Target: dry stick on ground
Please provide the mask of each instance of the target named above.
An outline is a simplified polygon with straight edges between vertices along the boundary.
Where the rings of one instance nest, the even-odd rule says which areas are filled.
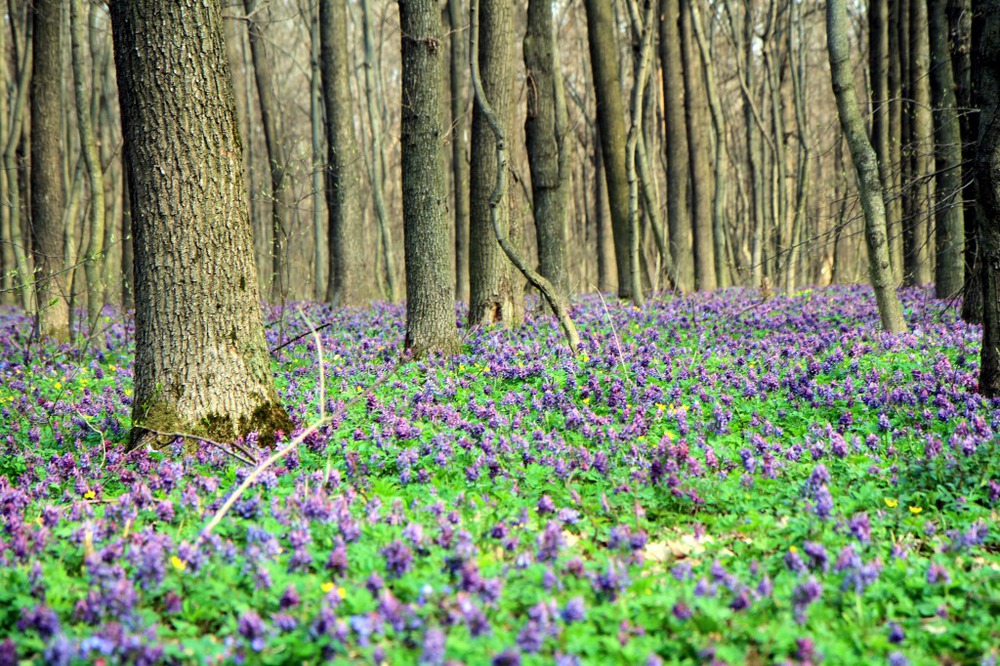
[[[257,461],[254,455],[247,449],[233,442],[231,446],[236,449],[239,453],[233,451],[229,449],[223,444],[200,435],[177,432],[163,432],[144,427],[141,429],[154,435],[161,437],[168,437],[174,440],[180,439],[201,442],[214,446],[224,453],[237,460],[251,466],[256,465]]]
[[[568,342],[572,354],[576,355],[580,340],[578,332],[569,314],[568,302],[555,288],[551,282],[528,265],[517,250],[502,233],[498,219],[498,208],[503,201],[507,186],[507,171],[508,165],[505,133],[487,99],[482,85],[477,54],[478,48],[479,27],[478,16],[479,0],[473,0],[470,10],[470,24],[471,29],[470,50],[471,71],[476,101],[493,133],[496,141],[497,165],[496,184],[489,201],[493,229],[499,244],[508,258],[529,282],[541,292],[556,316]]]

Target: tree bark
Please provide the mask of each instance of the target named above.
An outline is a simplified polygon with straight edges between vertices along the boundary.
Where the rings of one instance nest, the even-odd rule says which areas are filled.
[[[983,298],[983,331],[979,385],[981,394],[993,398],[1000,397],[1000,0],[985,0],[977,5],[978,12],[973,18],[973,78],[975,82],[975,101],[981,109],[980,127],[975,166],[978,205],[981,215],[979,219]]]
[[[566,143],[567,113],[562,85],[562,73],[559,69],[558,47],[552,13],[553,9],[550,0],[529,0],[526,33],[523,46],[527,83],[527,114],[525,124],[526,143],[531,174],[532,197],[540,271],[564,297],[569,293],[566,253],[567,248],[566,223],[570,179],[568,147]]]
[[[257,90],[271,183],[272,233],[272,271],[271,298],[277,302],[284,302],[289,295],[290,279],[286,244],[291,228],[291,200],[285,180],[286,165],[282,138],[279,133],[278,117],[279,111],[274,92],[274,81],[268,56],[261,18],[266,9],[259,5],[259,0],[243,0],[247,17],[249,41]]]
[[[438,0],[399,0],[400,29],[402,44],[402,106],[401,129],[402,185],[407,304],[407,327],[405,348],[417,357],[438,353],[449,355],[458,350],[453,281],[449,256],[449,228],[444,162],[441,141],[446,132],[443,120],[444,61],[441,17]]]
[[[497,164],[494,137],[478,103],[473,109],[470,187],[470,288],[469,327],[497,324],[516,327],[523,319],[523,293],[520,278],[498,244],[492,225],[490,199],[495,184]],[[484,90],[505,133],[509,133],[515,107],[514,82],[514,40],[513,5],[507,0],[486,0],[481,5],[480,40],[477,52],[470,55],[478,60]],[[497,209],[499,225],[503,235],[517,245],[520,238],[519,221],[511,216],[508,193]]]
[[[869,56],[872,113],[871,122],[871,138],[878,162],[887,218],[887,233],[890,239],[890,260],[895,276],[901,269],[894,261],[892,249],[892,231],[894,219],[892,214],[893,174],[893,162],[891,151],[890,109],[892,102],[890,96],[890,32],[889,28],[890,4],[889,0],[879,0],[868,5]]]
[[[936,168],[935,175],[936,245],[935,291],[938,298],[952,298],[961,293],[965,282],[964,233],[964,213],[962,205],[962,139],[958,116],[954,77],[949,42],[949,29],[947,11],[948,0],[928,0],[929,20],[929,36],[931,48],[931,75]]]
[[[903,163],[903,89],[902,66],[903,52],[900,45],[900,25],[902,18],[902,7],[908,0],[888,0],[889,7],[888,78],[888,101],[889,155],[887,164],[889,177],[884,195],[887,202],[887,230],[889,238],[890,258],[897,284],[901,284],[904,268],[903,217],[902,177]]]
[[[468,146],[468,118],[469,104],[467,71],[469,62],[468,49],[468,36],[463,19],[463,0],[447,0],[450,31],[450,66],[449,71],[451,122],[452,176],[454,190],[455,276],[455,300],[469,302],[469,167],[467,154]]]
[[[60,340],[68,340],[70,333],[70,295],[71,283],[67,275],[66,243],[67,233],[65,218],[66,192],[63,175],[64,167],[65,135],[62,130],[60,118],[64,105],[62,82],[64,19],[65,0],[37,0],[34,4],[33,68],[30,103],[31,141],[31,226],[32,247],[35,258],[38,326],[41,334]]]
[[[126,158],[129,167],[136,276],[136,350],[132,445],[165,443],[154,432],[187,432],[225,442],[256,431],[264,443],[273,441],[276,431],[290,432],[292,425],[276,394],[264,332],[243,174],[241,147],[218,0],[175,0],[167,4],[156,0],[115,0],[110,4]]]
[[[689,290],[694,284],[691,239],[692,226],[689,216],[687,192],[689,175],[687,133],[685,114],[683,62],[681,52],[680,25],[680,0],[661,0],[660,35],[660,53],[664,100],[664,118],[666,125],[665,141],[667,162],[667,213],[671,254],[677,275],[678,287],[681,291]]]
[[[700,0],[683,0],[680,20],[685,89],[686,126],[688,137],[692,206],[692,226],[695,286],[697,290],[713,290],[717,287],[713,235],[712,210],[713,193],[712,162],[710,154],[711,140],[710,115],[702,64],[692,26],[690,4]]]
[[[628,221],[628,185],[625,164],[625,152],[626,136],[619,72],[618,53],[615,37],[615,26],[612,15],[611,3],[606,0],[585,0],[588,41],[597,107],[597,114],[607,195],[610,206],[612,231],[618,280],[618,296],[623,299],[631,298]]]
[[[314,298],[319,301],[325,298],[327,287],[326,273],[328,262],[324,249],[326,235],[325,231],[326,221],[324,214],[325,195],[326,155],[321,60],[321,44],[319,0],[310,0],[308,20],[310,31],[310,130],[312,169],[312,191],[313,254]]]
[[[102,165],[96,141],[88,93],[93,94],[93,90],[88,90],[84,73],[86,58],[84,51],[84,41],[86,37],[88,15],[84,13],[83,0],[70,0],[72,63],[77,121],[82,156],[87,172],[90,195],[89,234],[83,258],[85,266],[87,293],[87,314],[89,331],[92,336],[96,330],[104,303],[104,283],[106,278],[104,268],[105,205],[105,197]]]
[[[829,56],[833,86],[842,128],[847,140],[855,167],[860,197],[865,216],[865,234],[868,247],[870,272],[883,328],[890,333],[896,334],[905,332],[907,328],[896,292],[889,256],[886,234],[885,208],[876,154],[866,134],[856,92],[850,60],[849,28],[845,0],[827,0],[827,24]]]

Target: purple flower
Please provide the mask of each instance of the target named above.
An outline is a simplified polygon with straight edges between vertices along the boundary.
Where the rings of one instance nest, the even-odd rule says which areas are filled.
[[[950,574],[945,567],[935,562],[932,562],[928,570],[927,577],[927,582],[932,585],[937,584],[950,584],[951,580]]]
[[[431,628],[425,633],[423,644],[423,650],[419,659],[419,664],[425,664],[429,666],[440,666],[444,663],[446,640],[446,635],[442,630],[435,628]]]
[[[793,592],[793,609],[796,622],[803,624],[806,620],[806,612],[809,606],[814,602],[819,599],[822,593],[822,587],[813,575],[806,582],[802,583],[795,588]]]
[[[520,666],[521,662],[520,654],[516,650],[508,649],[502,652],[493,658],[491,662],[492,666]]]
[[[871,540],[871,530],[870,521],[867,513],[858,513],[851,517],[849,521],[849,526],[851,533],[857,540],[863,544],[869,544]]]
[[[566,604],[561,614],[562,619],[568,624],[570,623],[583,621],[586,616],[586,608],[582,597],[577,596],[570,599]]]
[[[557,559],[560,549],[563,544],[563,538],[558,521],[551,520],[547,524],[543,532],[537,539],[538,549],[536,557],[539,562],[553,561]]]
[[[251,648],[258,653],[262,650],[265,644],[264,639],[264,629],[263,622],[258,614],[253,611],[247,611],[240,616],[238,623],[238,630],[239,634],[249,641]]]
[[[537,512],[541,515],[551,514],[555,512],[555,506],[553,500],[546,494],[541,496],[537,504]]]
[[[693,614],[687,604],[682,601],[678,601],[672,607],[671,611],[675,618],[682,621],[689,619]]]
[[[413,558],[412,553],[408,546],[401,541],[396,540],[381,550],[381,554],[385,557],[387,568],[391,576],[399,578],[411,569]]]
[[[300,597],[295,586],[293,584],[289,584],[283,593],[279,601],[279,606],[283,611],[298,606],[300,602]]]
[[[908,666],[910,662],[901,652],[895,651],[890,654],[888,660],[890,666]]]
[[[905,637],[904,631],[900,625],[892,621],[889,625],[889,642],[893,644],[898,644],[902,643]]]

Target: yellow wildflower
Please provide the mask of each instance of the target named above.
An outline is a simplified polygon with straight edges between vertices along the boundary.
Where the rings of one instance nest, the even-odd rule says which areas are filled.
[[[96,496],[96,492],[93,490],[89,490],[84,494],[84,498],[87,499],[94,499]]]
[[[57,389],[57,390],[62,388],[62,384],[61,382],[57,382],[54,384],[54,388]]]
[[[171,564],[175,570],[182,571],[186,570],[187,566],[187,562],[178,557],[175,555],[170,558]]]
[[[335,588],[334,583],[327,581],[322,584],[321,588],[324,593],[329,593]]]
[[[898,500],[895,499],[885,498],[884,501],[886,505],[890,508],[896,508],[898,505]]]
[[[798,550],[796,546],[793,545],[789,547],[789,551],[794,554],[798,552]]]
[[[914,506],[907,507],[912,515],[913,513],[914,515],[919,514],[923,511],[922,507]]]

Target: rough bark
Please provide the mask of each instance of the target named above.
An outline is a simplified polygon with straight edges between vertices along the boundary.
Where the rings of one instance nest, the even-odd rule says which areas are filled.
[[[567,118],[561,73],[558,67],[558,50],[552,13],[552,3],[548,0],[529,0],[526,33],[523,46],[527,83],[527,114],[525,124],[526,142],[531,175],[532,197],[539,261],[539,271],[564,296],[569,293],[566,253],[567,248],[566,221],[569,192],[569,148],[565,145]]]
[[[689,172],[687,134],[684,101],[684,81],[680,34],[680,0],[661,0],[660,35],[660,53],[664,100],[664,118],[666,125],[665,143],[667,162],[667,213],[671,254],[677,275],[678,288],[684,291],[691,288],[694,282],[691,241],[691,222],[689,217],[687,196]]]
[[[712,215],[713,191],[710,114],[704,78],[704,72],[691,20],[690,3],[700,0],[683,0],[681,12],[681,37],[684,72],[686,124],[688,139],[690,176],[691,180],[692,228],[695,287],[699,290],[713,290],[717,287]]]
[[[31,233],[35,267],[38,325],[41,334],[60,340],[69,339],[71,281],[67,277],[66,240],[66,189],[63,175],[64,165],[65,138],[60,119],[64,106],[62,79],[64,20],[67,0],[38,0],[34,3],[33,68],[30,103],[31,148]]]
[[[257,430],[263,442],[273,441],[275,431],[291,432],[292,423],[277,398],[264,331],[243,176],[241,147],[218,0],[116,0],[110,4],[125,151],[129,169],[136,286],[136,348],[132,443],[137,446],[166,443],[152,432],[186,432],[224,442]]]
[[[91,336],[95,333],[104,303],[104,283],[106,278],[104,268],[105,204],[103,171],[96,141],[89,97],[94,92],[88,88],[84,70],[87,59],[83,48],[87,32],[87,15],[84,11],[83,0],[70,0],[72,65],[77,123],[83,160],[87,171],[90,196],[89,217],[89,235],[83,255],[86,276],[88,325]]]
[[[243,0],[247,16],[249,41],[265,143],[266,155],[270,174],[272,223],[272,271],[271,298],[277,302],[282,302],[288,297],[290,289],[287,250],[287,240],[291,230],[291,217],[292,203],[286,181],[284,147],[279,130],[279,110],[274,91],[274,80],[266,48],[266,40],[261,20],[266,13],[266,7],[259,4],[259,0]]]
[[[869,5],[868,14],[869,52],[869,68],[871,83],[871,140],[877,157],[882,184],[887,218],[887,234],[892,238],[893,217],[891,212],[893,196],[893,159],[891,153],[890,107],[892,103],[890,96],[890,32],[889,28],[890,0],[880,0]],[[890,240],[890,260],[895,276],[901,268],[894,261],[892,249],[892,240]]]
[[[407,304],[406,349],[418,357],[435,353],[452,354],[458,350],[458,344],[449,245],[447,194],[441,141],[446,132],[443,118],[444,52],[440,10],[437,0],[399,0],[400,27],[402,44],[402,107],[401,130],[402,187]]]
[[[455,299],[468,302],[469,297],[469,167],[467,154],[468,144],[468,113],[469,107],[468,84],[468,35],[463,18],[463,0],[448,0],[447,7],[450,29],[450,58],[449,77],[451,118],[452,178],[454,191],[455,265]]]
[[[495,186],[497,165],[494,137],[480,105],[476,104],[473,111],[471,147],[470,200],[470,297],[468,322],[470,326],[488,326],[494,324],[515,326],[521,323],[524,309],[522,284],[512,265],[497,242],[492,225],[490,198]],[[487,0],[481,4],[480,23],[480,44],[471,57],[478,59],[483,88],[505,133],[509,134],[516,103],[514,56],[514,6],[507,0]],[[501,233],[517,246],[520,238],[519,221],[510,215],[509,192],[498,206],[497,212]]]
[[[625,166],[625,154],[626,134],[620,82],[618,57],[611,3],[606,0],[585,0],[584,5],[586,10],[588,42],[597,107],[597,114],[607,195],[610,206],[611,220],[618,280],[618,297],[625,299],[631,298],[628,222],[628,185]]]
[[[888,332],[896,334],[905,332],[907,328],[897,294],[890,262],[886,234],[885,209],[876,153],[867,137],[858,101],[850,59],[849,28],[845,0],[827,0],[827,27],[829,56],[833,88],[837,103],[841,126],[847,140],[855,167],[860,198],[865,217],[865,235],[868,247],[870,272],[883,328]]]
[[[975,102],[981,107],[980,128],[975,164],[977,201],[981,215],[979,219],[983,298],[983,333],[979,385],[981,393],[992,398],[1000,397],[1000,0],[986,0],[978,4],[978,14],[972,20],[981,23],[973,26],[974,42],[973,77],[975,81]]]
[[[324,300],[327,291],[326,271],[328,262],[324,251],[326,218],[324,214],[325,194],[325,133],[322,84],[319,0],[310,0],[308,21],[310,30],[310,130],[312,169],[312,187],[313,263],[314,288],[313,295],[316,300]]]
[[[121,243],[122,288],[122,309],[127,310],[134,309],[135,305],[134,245],[132,235],[131,198],[129,183],[127,162],[123,159],[122,170],[122,188]]]
[[[964,285],[964,250],[965,246],[964,214],[961,194],[963,177],[961,128],[959,124],[955,86],[949,42],[949,31],[947,11],[948,0],[928,0],[934,134],[935,144],[935,210],[936,214],[935,293],[938,298],[952,298],[960,294]]]
[[[901,7],[907,0],[888,0],[889,8],[888,75],[888,111],[889,143],[888,173],[890,178],[886,185],[887,189],[884,196],[887,201],[887,231],[889,236],[890,258],[897,284],[901,282],[904,270],[903,219],[903,200],[901,194],[902,183],[903,141],[902,127],[903,123],[903,94],[900,37]]]

